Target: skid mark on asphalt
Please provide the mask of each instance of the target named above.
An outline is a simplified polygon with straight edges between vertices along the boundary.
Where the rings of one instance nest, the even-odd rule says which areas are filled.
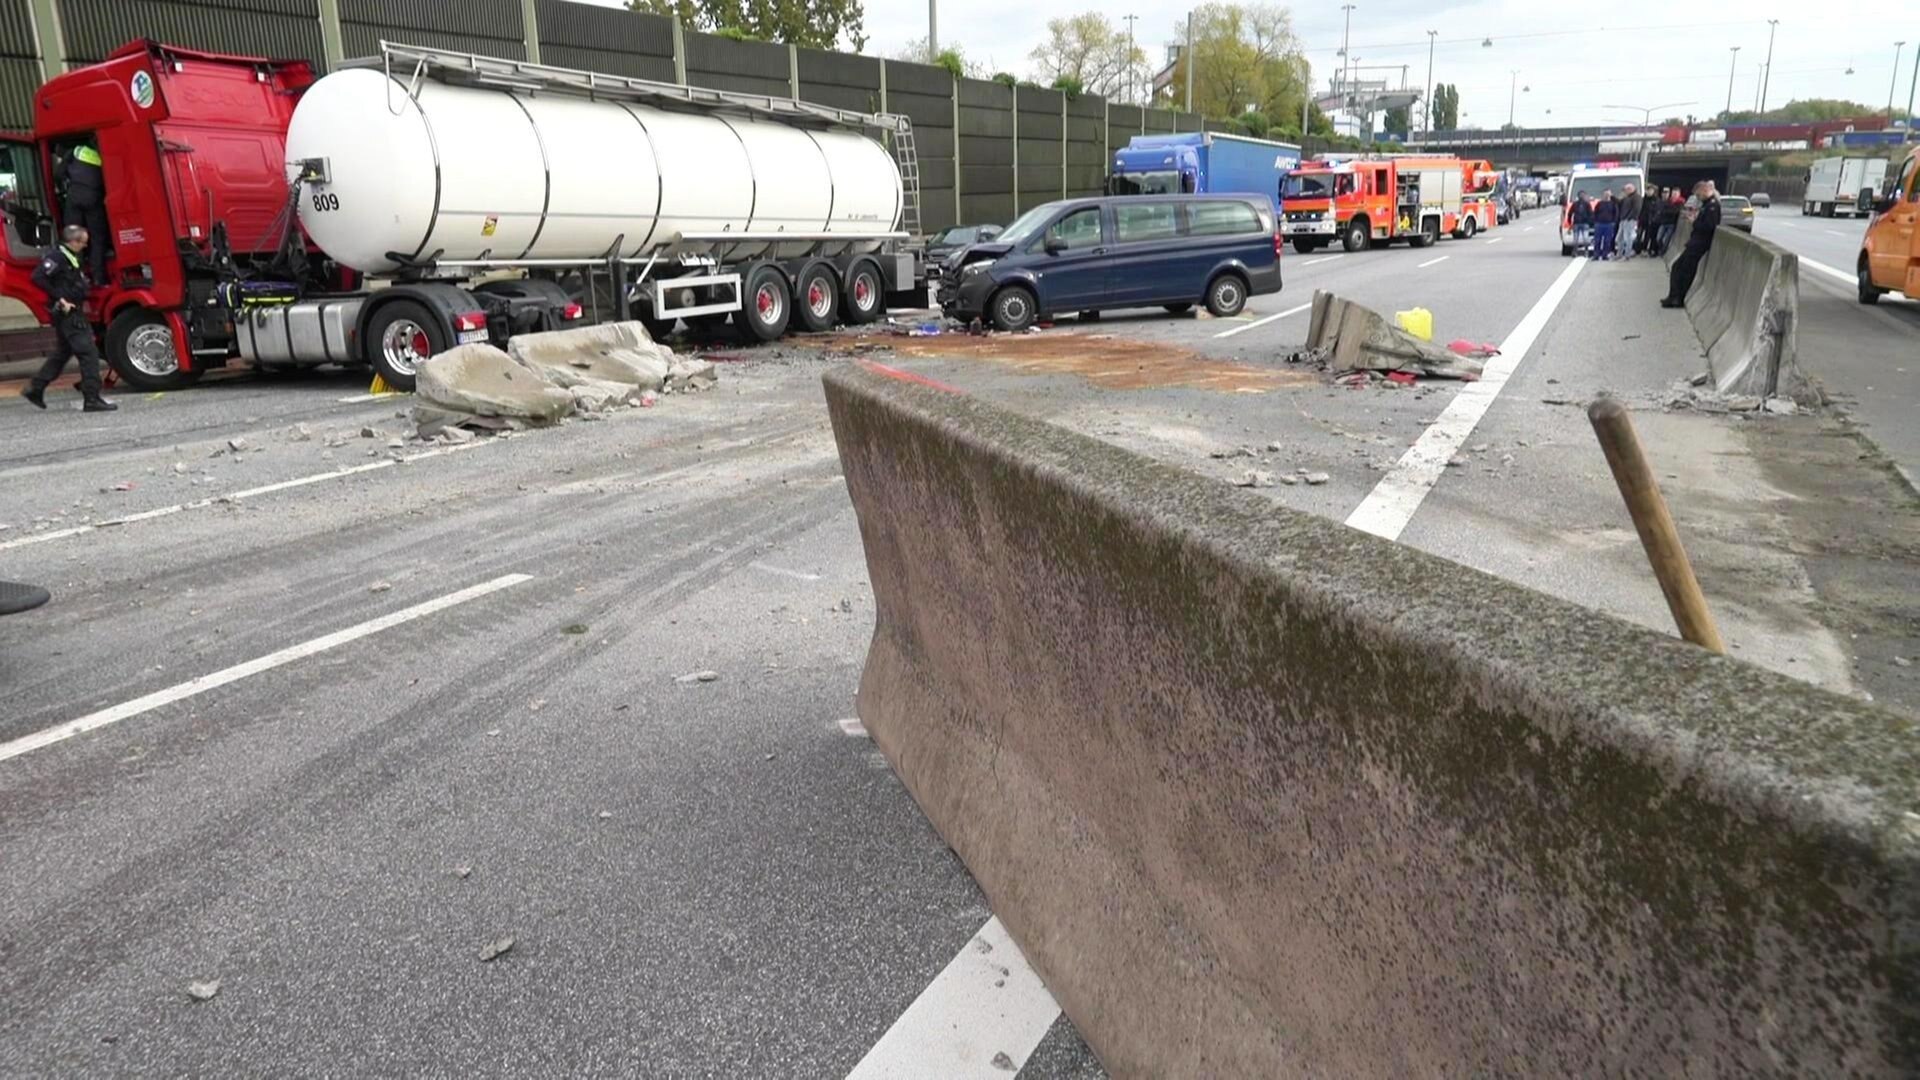
[[[1315,374],[1258,367],[1209,357],[1168,343],[1124,338],[1111,334],[1056,331],[1040,335],[952,336],[898,339],[891,347],[898,356],[915,358],[989,361],[1030,375],[1071,374],[1104,389],[1189,388],[1252,393],[1320,385]],[[1258,321],[1235,329],[1252,329]]]
[[[1062,1012],[996,916],[990,919],[888,1030],[848,1075],[848,1080],[919,1080],[926,1077],[997,1080],[1016,1074]]]
[[[1461,445],[1467,440],[1567,294],[1587,260],[1583,258],[1572,261],[1501,344],[1499,354],[1488,361],[1479,381],[1467,384],[1441,414],[1347,518],[1345,524],[1393,541],[1398,538]]]
[[[531,575],[515,572],[266,655],[19,738],[0,745],[0,762],[201,694],[217,688],[350,643],[395,627],[533,579]]]

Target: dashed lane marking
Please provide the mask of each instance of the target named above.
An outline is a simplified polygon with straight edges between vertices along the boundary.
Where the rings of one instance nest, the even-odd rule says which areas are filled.
[[[1310,303],[1292,308],[1213,335],[1216,339],[1230,337],[1306,310],[1311,307]]]
[[[1485,246],[1491,246],[1500,243],[1505,238],[1501,237],[1495,237],[1487,241]]]
[[[1451,256],[1444,255],[1416,265],[1416,268],[1426,268],[1447,260]]]
[[[918,1080],[929,1076],[960,1080],[1003,1080],[1019,1071],[1062,1011],[996,917],[989,919],[853,1069],[847,1080]]]
[[[1396,541],[1461,445],[1464,444],[1548,322],[1588,260],[1578,257],[1564,270],[1500,346],[1500,354],[1489,360],[1479,380],[1465,385],[1449,405],[1346,520],[1347,525]]]
[[[0,761],[8,760],[80,735],[288,664],[533,579],[531,575],[516,572],[388,614],[147,695],[8,742],[0,745]]]
[[[1323,263],[1336,260],[1342,257],[1341,255],[1330,255],[1309,260],[1301,264],[1302,268],[1314,266]]]

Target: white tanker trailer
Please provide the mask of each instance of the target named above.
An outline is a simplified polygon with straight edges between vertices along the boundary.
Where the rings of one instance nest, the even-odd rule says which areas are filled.
[[[376,290],[291,297],[231,297],[240,355],[264,367],[363,359],[397,387],[410,388],[418,361],[461,342],[504,341],[516,332],[560,328],[591,317],[640,318],[659,337],[683,318],[706,329],[729,319],[749,339],[772,340],[795,324],[813,331],[879,319],[889,301],[926,304],[925,265],[903,247],[902,223],[917,226],[917,173],[907,121],[793,101],[598,75],[445,51],[383,44],[382,54],[324,77],[304,92],[286,133],[286,156],[300,223],[313,244],[336,263],[392,284]],[[891,152],[868,133],[891,136]]]

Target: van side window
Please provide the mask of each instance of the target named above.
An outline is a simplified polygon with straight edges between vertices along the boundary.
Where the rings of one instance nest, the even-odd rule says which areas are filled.
[[[1046,235],[1047,240],[1058,239],[1064,241],[1069,250],[1095,247],[1101,243],[1100,209],[1096,207],[1087,207],[1074,212],[1061,219],[1048,229]]]
[[[1907,201],[1920,201],[1920,186],[1916,186],[1917,173],[1920,173],[1920,153],[1909,157],[1895,191],[1896,195],[1902,194]]]
[[[1209,201],[1189,204],[1187,210],[1189,236],[1238,235],[1262,231],[1257,214],[1251,204],[1235,201]]]
[[[1176,211],[1173,203],[1121,203],[1115,205],[1116,242],[1124,244],[1172,239],[1177,236]]]

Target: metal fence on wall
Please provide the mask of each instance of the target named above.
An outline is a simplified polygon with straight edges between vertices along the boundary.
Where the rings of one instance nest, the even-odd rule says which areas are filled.
[[[962,78],[928,65],[720,37],[683,29],[674,19],[561,0],[198,0],[0,0],[0,127],[29,129],[32,92],[43,79],[65,68],[97,61],[127,42],[144,38],[216,52],[308,59],[324,70],[342,58],[373,53],[383,39],[579,69],[810,101],[860,111],[900,113],[912,121],[922,174],[922,224],[929,232],[955,224],[1005,223],[1020,212],[1050,200],[1099,193],[1112,151],[1136,134],[1201,130],[1198,116],[1108,103],[1099,98]]]

